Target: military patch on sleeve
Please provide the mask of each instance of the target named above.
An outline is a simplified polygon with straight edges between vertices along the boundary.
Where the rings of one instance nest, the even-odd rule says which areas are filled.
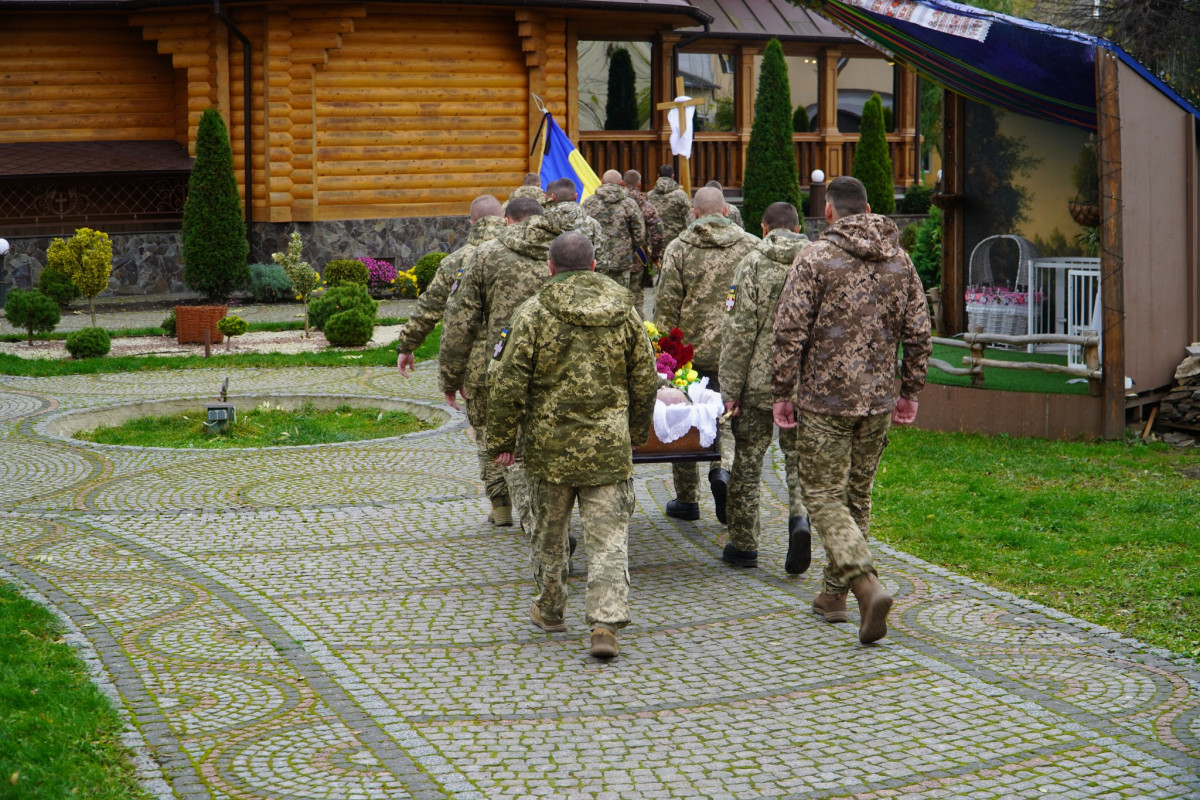
[[[498,359],[501,357],[509,334],[509,329],[506,327],[501,330],[499,335],[499,339],[494,348],[493,353],[493,358]]]
[[[449,291],[449,295],[455,293],[460,284],[460,282],[464,272],[464,267],[460,267],[457,271],[455,279]]]
[[[736,297],[737,289],[736,285],[731,285],[731,286],[727,294],[727,298],[725,304],[725,308],[727,313],[732,311],[734,309],[736,302]]]

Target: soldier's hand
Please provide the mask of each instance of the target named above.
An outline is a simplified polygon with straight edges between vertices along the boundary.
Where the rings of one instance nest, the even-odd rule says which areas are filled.
[[[402,352],[398,354],[397,367],[399,374],[403,377],[407,377],[410,371],[415,370],[415,359],[413,353],[408,353]]]
[[[914,423],[917,415],[918,407],[917,401],[899,397],[892,414],[892,423],[899,425],[908,425]]]
[[[736,400],[732,401],[725,401],[724,405],[726,413],[724,417],[729,418],[736,417],[740,412],[740,402]]]
[[[496,464],[506,467],[511,467],[516,462],[512,452],[502,452],[494,460]]]
[[[794,403],[788,399],[784,401],[777,401],[773,403],[773,421],[778,427],[788,429],[795,428],[797,424],[795,416]]]
[[[455,398],[456,393],[453,391],[443,393],[448,406],[456,410],[461,410]],[[461,390],[458,391],[461,395]]]

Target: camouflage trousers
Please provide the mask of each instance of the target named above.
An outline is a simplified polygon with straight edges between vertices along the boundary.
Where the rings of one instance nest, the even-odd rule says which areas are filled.
[[[639,318],[646,319],[644,308],[645,292],[643,282],[646,270],[646,266],[636,259],[628,277],[628,285],[630,290],[634,296],[634,309],[638,312]]]
[[[514,453],[517,457],[512,466],[502,468],[503,477],[511,503],[513,518],[523,531],[528,534],[533,531],[534,522],[532,513],[531,500],[530,477],[526,471],[523,459]]]
[[[728,488],[727,511],[729,542],[739,550],[754,551],[758,549],[760,525],[760,488],[764,457],[772,439],[774,424],[771,411],[755,408],[741,408],[738,415],[730,419],[735,445],[735,451]],[[808,516],[801,497],[797,460],[793,446],[785,451],[789,497],[789,517]]]
[[[585,602],[585,617],[589,628],[600,625],[615,631],[629,624],[628,524],[634,509],[634,490],[632,480],[601,486],[575,487],[552,483],[532,474],[528,474],[533,522],[531,541],[531,559],[538,593],[534,601],[545,620],[562,620],[566,611],[569,550],[568,536],[571,513],[575,502],[579,503],[583,542],[589,558]]]
[[[866,573],[877,574],[866,541],[870,521],[871,495],[874,478],[883,452],[888,442],[890,414],[859,417],[837,417],[805,411],[799,414],[796,444],[804,500],[810,514],[812,526],[820,537],[827,556],[823,579],[825,593],[844,595],[852,581]]]
[[[671,466],[676,500],[687,503],[698,503],[700,498],[700,473],[698,463],[678,463]],[[718,442],[720,453],[720,461],[712,464],[709,469],[710,472],[719,468],[731,470],[734,460],[735,442],[733,433],[727,420],[718,423]],[[708,388],[714,391],[719,391],[719,383],[715,374],[702,372],[700,376],[709,378]]]
[[[506,505],[500,500],[507,500],[509,493],[501,467],[487,457],[487,393],[486,389],[474,389],[467,395],[466,408],[468,420],[475,432],[475,441],[481,477],[485,486],[486,493],[495,505]]]

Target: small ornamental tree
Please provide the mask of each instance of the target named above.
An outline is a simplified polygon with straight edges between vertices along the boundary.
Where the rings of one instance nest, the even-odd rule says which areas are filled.
[[[53,331],[62,318],[57,302],[36,290],[24,291],[17,288],[7,295],[4,308],[6,318],[14,327],[25,328],[28,334],[28,344],[32,347],[34,332],[47,333]]]
[[[864,184],[872,212],[879,214],[892,214],[895,209],[893,167],[886,138],[882,101],[878,94],[873,94],[864,105],[861,122],[859,142],[854,157],[852,175]]]
[[[234,173],[232,151],[225,124],[216,108],[211,106],[203,114],[198,126],[194,160],[190,174],[182,224],[182,249],[185,283],[212,302],[222,303],[236,290],[244,286],[249,278],[249,268],[246,260],[249,249],[242,214],[242,206]]]
[[[68,277],[88,301],[92,327],[96,327],[94,297],[107,288],[112,266],[112,245],[107,234],[87,228],[79,228],[69,240],[54,239],[47,251],[47,267],[55,270]]]
[[[273,261],[282,267],[292,285],[296,299],[303,303],[305,319],[304,338],[310,338],[308,302],[312,293],[320,283],[320,276],[308,263],[302,260],[302,241],[298,232],[291,232],[287,252],[272,254]]]
[[[635,83],[636,79],[632,59],[627,49],[618,47],[611,51],[608,78],[605,130],[638,130],[638,113]]]
[[[793,114],[793,131],[799,133],[806,133],[810,132],[810,121],[805,105],[798,105]]]
[[[761,217],[766,208],[776,202],[788,202],[800,210],[801,202],[792,135],[793,123],[787,69],[781,45],[777,39],[772,39],[765,48],[755,102],[755,115],[747,151],[743,188],[744,200],[742,215],[746,230],[757,235],[760,231]]]
[[[249,325],[245,320],[235,315],[229,315],[218,320],[217,325],[218,330],[226,337],[226,351],[230,351],[233,337],[241,335],[247,332]]]

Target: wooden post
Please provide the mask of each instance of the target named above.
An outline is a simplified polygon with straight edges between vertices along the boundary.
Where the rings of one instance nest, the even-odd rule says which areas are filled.
[[[1102,307],[1104,436],[1111,440],[1125,438],[1124,270],[1123,257],[1122,169],[1118,61],[1112,52],[1098,47],[1096,51],[1098,126],[1098,160],[1100,183],[1101,215],[1100,239],[1101,257],[1101,291]]]
[[[827,180],[846,174],[846,167],[842,158],[842,147],[844,138],[839,132],[837,122],[838,94],[838,76],[837,65],[842,53],[835,49],[823,49],[818,56],[818,130],[822,137],[823,167]]]
[[[679,117],[679,129],[681,135],[686,134],[688,128],[686,108],[705,105],[705,100],[691,99],[684,101],[674,101],[659,103],[655,106],[659,110],[668,111],[677,108]],[[691,197],[691,180],[690,155],[681,156],[682,168],[679,182],[684,191]],[[684,82],[682,77],[676,77],[675,81],[676,91],[676,97],[684,96]]]
[[[947,336],[966,331],[964,271],[963,211],[961,203],[943,207],[943,245],[942,268],[943,306],[946,330],[940,333]],[[950,91],[944,91],[943,98],[944,143],[941,192],[951,198],[961,198],[963,191],[965,128],[965,98]]]
[[[971,337],[970,341],[971,359],[971,387],[984,387],[985,383],[985,378],[982,363],[984,359],[984,344]]]
[[[1102,368],[1099,349],[1099,339],[1088,343],[1083,346],[1083,350],[1084,362],[1088,370],[1093,373]],[[1102,379],[1089,376],[1089,394],[1094,397],[1099,397],[1102,393]]]

